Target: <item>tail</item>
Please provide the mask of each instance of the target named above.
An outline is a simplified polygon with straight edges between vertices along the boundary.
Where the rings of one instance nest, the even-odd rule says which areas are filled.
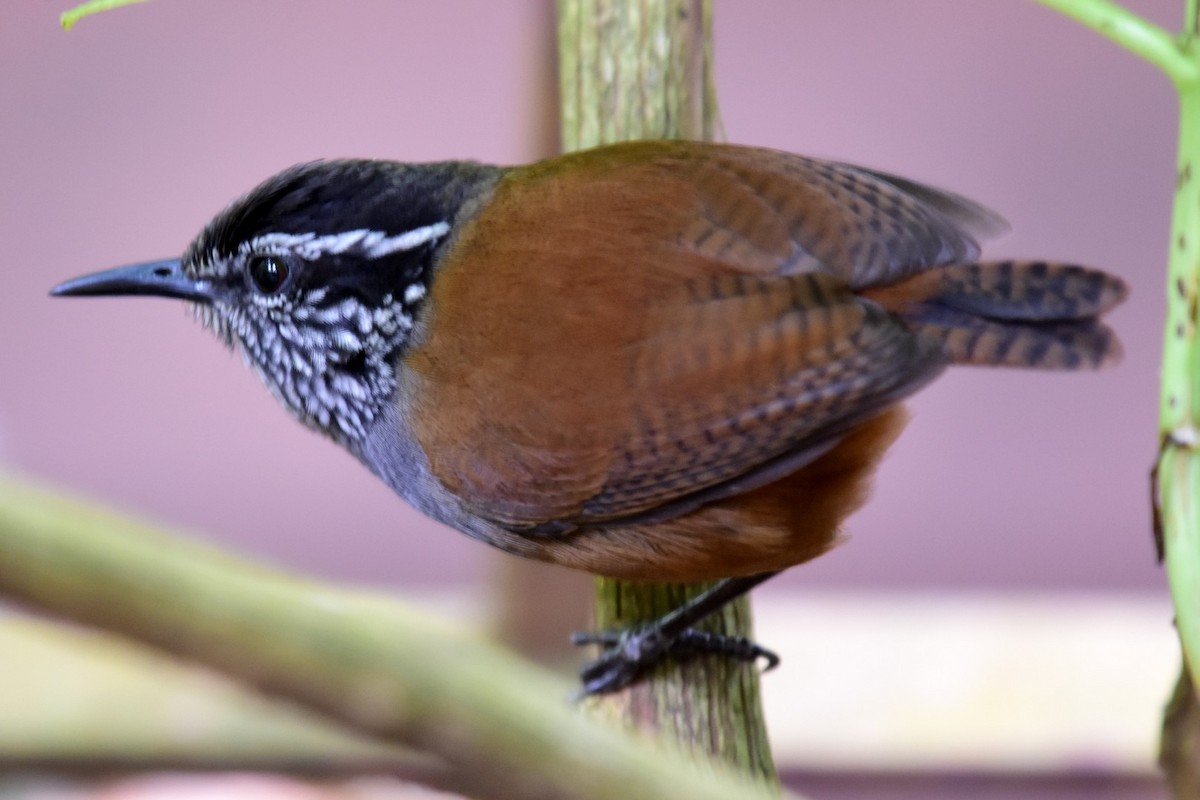
[[[1128,290],[1121,280],[1104,272],[1073,265],[1035,261],[1005,261],[938,267],[914,275],[896,283],[864,290],[861,294],[897,314],[915,330],[942,340],[951,363],[1061,369],[1098,368],[1115,362],[1122,354],[1118,338],[1098,317],[1125,299]]]

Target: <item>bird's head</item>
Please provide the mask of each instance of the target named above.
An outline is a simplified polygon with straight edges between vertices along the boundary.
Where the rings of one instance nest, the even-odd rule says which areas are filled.
[[[380,409],[396,390],[396,362],[413,335],[440,249],[448,243],[462,209],[494,182],[496,169],[463,162],[415,164],[362,160],[338,160],[298,165],[268,180],[215,216],[180,258],[132,265],[70,280],[52,289],[53,295],[156,295],[187,300],[203,323],[243,356],[284,406],[305,423],[350,446],[362,440]]]

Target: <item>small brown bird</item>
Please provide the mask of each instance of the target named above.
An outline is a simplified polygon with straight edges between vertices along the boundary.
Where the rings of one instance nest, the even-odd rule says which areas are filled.
[[[1096,270],[1039,261],[980,262],[977,240],[1007,227],[997,215],[965,198],[887,174],[765,149],[685,142],[634,142],[571,154],[516,168],[457,162],[420,164],[348,159],[300,165],[272,178],[217,215],[180,259],[137,265],[72,280],[53,289],[56,295],[149,294],[182,298],[257,371],[280,402],[302,422],[334,438],[423,513],[511,553],[608,576],[655,581],[722,580],[707,594],[643,630],[580,636],[610,647],[583,675],[587,692],[617,689],[673,650],[713,649],[750,659],[771,654],[744,640],[716,640],[691,631],[694,622],[778,571],[813,558],[834,545],[842,520],[864,501],[870,474],[905,422],[899,403],[953,363],[1071,369],[1101,367],[1118,357],[1119,342],[1097,318],[1125,297],[1122,281]]]

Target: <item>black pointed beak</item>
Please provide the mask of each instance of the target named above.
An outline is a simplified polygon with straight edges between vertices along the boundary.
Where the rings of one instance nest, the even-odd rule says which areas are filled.
[[[211,282],[194,279],[185,274],[178,258],[136,264],[87,275],[63,282],[51,289],[50,294],[54,296],[141,295],[149,295],[184,299],[209,304],[215,299]]]

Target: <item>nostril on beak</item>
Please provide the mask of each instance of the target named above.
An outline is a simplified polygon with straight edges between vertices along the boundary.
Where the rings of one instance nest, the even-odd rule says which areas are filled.
[[[153,274],[159,277],[168,277],[171,273],[171,269],[167,266],[161,266],[153,269]]]

